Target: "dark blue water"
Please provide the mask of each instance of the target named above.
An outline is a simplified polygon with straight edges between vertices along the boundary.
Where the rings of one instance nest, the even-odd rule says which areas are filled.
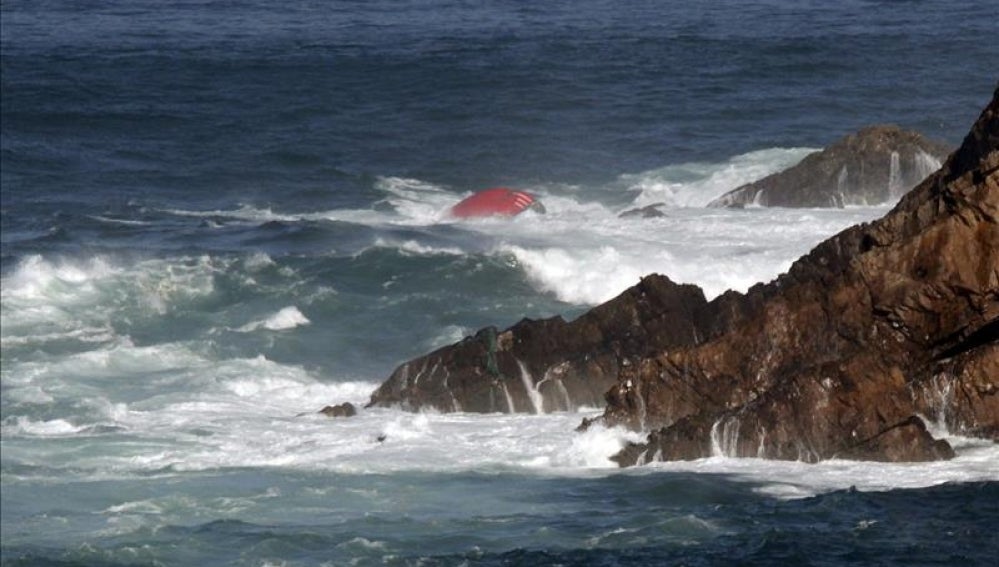
[[[870,123],[895,122],[950,143],[957,143],[996,83],[999,56],[993,40],[995,8],[988,2],[750,2],[713,2],[692,6],[684,2],[546,2],[542,8],[519,2],[142,2],[3,2],[3,208],[30,206],[36,216],[49,207],[113,207],[164,202],[209,208],[243,202],[294,210],[371,202],[373,176],[407,176],[466,190],[488,185],[547,182],[590,184],[672,163],[719,159],[766,147],[819,146]]]
[[[754,485],[725,475],[700,474],[644,475],[572,480],[472,474],[441,475],[326,477],[303,475],[283,480],[282,499],[314,507],[309,519],[282,517],[282,511],[249,499],[254,519],[224,519],[140,529],[126,535],[111,536],[71,549],[61,548],[56,534],[46,534],[46,544],[3,548],[3,565],[146,565],[169,564],[226,565],[631,565],[940,565],[991,566],[998,551],[999,483],[973,483],[912,490],[868,493],[848,489],[793,501],[774,500],[753,493]],[[266,487],[272,480],[244,473],[227,477],[199,476],[196,480],[205,499],[238,499]],[[186,486],[144,480],[149,495],[177,497]],[[446,500],[432,495],[462,491],[465,496]],[[67,537],[73,538],[81,520],[69,521]],[[14,502],[16,514],[34,503]],[[323,486],[324,501],[316,501],[316,486]]]
[[[807,248],[844,227],[883,214],[884,206],[840,211],[715,211],[702,208],[711,196],[782,167],[864,125],[891,122],[956,146],[991,95],[999,76],[995,2],[885,1],[804,2],[396,1],[283,2],[3,0],[0,10],[0,171],[2,507],[2,565],[994,565],[999,549],[999,454],[993,444],[957,439],[959,458],[949,464],[898,466],[855,463],[802,466],[710,460],[679,469],[616,473],[606,460],[624,434],[572,434],[584,412],[550,416],[416,416],[389,409],[334,424],[311,414],[325,403],[361,402],[396,364],[489,325],[507,326],[522,317],[573,316],[656,270],[704,286],[709,295],[774,276]],[[543,197],[550,214],[500,222],[454,222],[444,212],[466,193],[497,184],[525,188]],[[662,200],[670,211],[667,219],[620,222],[619,211]]]

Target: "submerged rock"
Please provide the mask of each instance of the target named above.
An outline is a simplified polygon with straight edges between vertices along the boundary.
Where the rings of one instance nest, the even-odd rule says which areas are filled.
[[[890,125],[868,127],[839,140],[824,150],[808,155],[797,165],[754,182],[739,187],[708,203],[712,207],[740,207],[748,205],[793,207],[840,207],[853,204],[879,204],[897,199],[938,168],[949,152],[946,146],[929,140],[919,134]]]
[[[608,394],[602,422],[653,431],[645,442],[630,445],[615,457],[622,466],[660,459],[692,459],[711,455],[746,456],[813,461],[832,457],[895,461],[947,459],[954,454],[947,442],[932,439],[924,420],[963,435],[999,439],[999,90],[963,143],[943,167],[905,197],[883,219],[848,229],[818,246],[774,282],[719,299],[732,307],[725,331],[703,344],[657,353],[626,370]]]
[[[348,402],[346,402],[333,406],[327,405],[318,412],[332,418],[341,417],[352,417],[356,415],[357,411],[354,405]]]
[[[664,203],[655,203],[644,207],[631,209],[621,212],[618,216],[621,218],[657,218],[667,216],[665,212],[661,209],[667,205]]]

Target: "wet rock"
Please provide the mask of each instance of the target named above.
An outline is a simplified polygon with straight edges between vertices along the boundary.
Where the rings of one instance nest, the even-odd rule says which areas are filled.
[[[525,319],[505,330],[486,328],[460,342],[402,364],[373,394],[369,406],[398,406],[412,410],[431,408],[441,411],[498,412],[545,412],[576,409],[582,406],[602,407],[604,393],[616,380],[621,371],[640,358],[658,350],[694,344],[702,339],[702,321],[712,318],[703,310],[707,303],[702,291],[695,286],[677,284],[660,275],[651,275],[613,299],[570,322],[558,317],[540,320]]]
[[[692,459],[711,455],[746,456],[813,461],[835,457],[893,461],[915,461],[948,458],[954,454],[945,441],[934,440],[925,426],[927,422],[957,433],[999,440],[999,90],[962,145],[940,169],[906,196],[883,219],[847,230],[819,245],[774,282],[754,287],[746,295],[728,294],[709,304],[705,311],[726,314],[709,341],[644,358],[624,371],[607,396],[608,405],[600,422],[652,431],[646,442],[629,445],[615,457],[622,466],[660,459]],[[726,310],[712,309],[718,301],[729,304]]]
[[[895,200],[919,183],[937,169],[950,151],[946,146],[929,140],[919,134],[890,125],[868,127],[839,140],[824,150],[808,155],[799,163],[791,168],[737,188],[708,204],[713,207],[741,207],[747,205],[794,207],[840,207],[853,204],[878,204]]]
[[[666,213],[662,209],[665,205],[665,203],[657,203],[643,207],[626,210],[619,214],[619,218],[654,218],[665,217]]]
[[[343,417],[351,417],[356,415],[357,411],[354,405],[348,402],[346,402],[333,406],[327,405],[318,412],[332,418]]]

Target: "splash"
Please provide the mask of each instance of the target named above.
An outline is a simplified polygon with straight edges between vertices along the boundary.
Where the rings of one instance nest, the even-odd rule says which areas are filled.
[[[713,457],[738,457],[738,449],[740,422],[736,417],[729,417],[720,419],[713,424],[710,435],[711,449]]]
[[[237,329],[240,332],[250,332],[262,329],[277,331],[289,330],[298,327],[310,324],[310,320],[304,316],[298,308],[294,306],[290,306],[282,309],[264,320],[249,323]]]
[[[900,157],[897,151],[892,151],[890,155],[888,189],[888,194],[893,201],[898,199],[906,189],[902,178],[900,162]]]

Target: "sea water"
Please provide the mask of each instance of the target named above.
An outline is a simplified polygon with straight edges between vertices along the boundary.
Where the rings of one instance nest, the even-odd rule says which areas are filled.
[[[708,298],[771,280],[822,239],[888,212],[893,202],[841,209],[708,209],[705,205],[728,190],[789,166],[837,138],[871,123],[894,122],[956,147],[992,93],[999,63],[991,2],[429,2],[95,2],[51,1],[2,3],[2,190],[0,560],[5,565],[438,565],[993,564],[999,553],[999,449],[992,442],[953,436],[940,413],[925,418],[958,452],[954,460],[920,465],[830,461],[813,464],[718,457],[618,470],[608,458],[642,433],[596,427],[579,434],[575,426],[601,408],[538,415],[409,413],[390,408],[364,409],[353,419],[331,419],[315,412],[329,403],[363,404],[397,364],[467,336],[485,325],[508,326],[522,318],[575,317],[654,272],[701,286]],[[509,219],[453,220],[447,208],[477,190],[500,184],[537,194],[548,210]],[[620,212],[659,204],[661,218],[622,218]]]

